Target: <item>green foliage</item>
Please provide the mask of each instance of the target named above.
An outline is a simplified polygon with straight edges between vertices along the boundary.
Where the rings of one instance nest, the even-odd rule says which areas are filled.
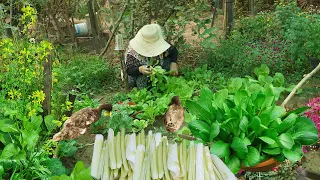
[[[205,55],[204,58],[208,60],[209,67],[217,71],[227,73],[233,76],[238,75],[242,76],[253,73],[251,69],[261,64],[267,64],[272,73],[280,72],[294,81],[296,76],[301,77],[304,73],[310,69],[309,57],[319,58],[319,51],[320,47],[318,41],[314,40],[319,38],[319,15],[305,12],[297,6],[295,1],[286,2],[281,1],[275,5],[275,11],[263,12],[253,16],[241,18],[237,22],[230,38],[225,40],[221,40],[219,47],[212,51],[210,55]]]
[[[52,180],[92,180],[92,178],[90,174],[90,168],[86,168],[84,163],[82,161],[78,161],[75,166],[70,176],[65,175],[67,174],[63,174],[60,176],[52,176]]]
[[[111,117],[107,116],[102,116],[101,119],[96,122],[91,126],[94,134],[95,133],[106,134],[109,128],[113,129],[115,133],[120,132],[122,128],[126,129],[126,131],[131,132],[132,132],[133,126],[133,118],[129,116],[136,112],[127,105],[114,104],[113,107],[112,115]]]
[[[286,162],[279,165],[279,166],[275,168],[271,171],[263,172],[245,172],[247,173],[243,176],[247,179],[253,180],[257,179],[274,180],[296,180],[297,178],[297,169],[299,166],[299,162]]]
[[[59,66],[52,71],[56,74],[57,83],[56,88],[58,88],[63,92],[69,92],[73,89],[77,89],[79,91],[87,94],[103,92],[112,88],[117,87],[118,84],[113,84],[117,81],[115,68],[110,66],[106,60],[101,59],[96,56],[81,54],[72,55],[72,56],[61,57]]]
[[[79,148],[79,146],[75,140],[66,141],[64,140],[62,141],[60,141],[58,145],[58,156],[61,157],[66,157],[73,156]]]
[[[68,170],[64,167],[59,159],[52,158],[49,158],[45,152],[41,150],[38,150],[40,151],[30,153],[28,157],[26,159],[22,160],[15,159],[13,160],[2,160],[1,163],[3,169],[5,170],[3,174],[0,173],[0,178],[2,177],[5,179],[9,178],[16,179],[49,179],[53,175],[60,175],[64,173],[68,173]]]
[[[226,88],[213,93],[207,88],[201,89],[199,100],[187,101],[186,105],[189,112],[195,115],[197,120],[190,122],[188,126],[193,135],[205,142],[213,142],[210,152],[224,159],[229,168],[235,173],[239,171],[242,163],[247,167],[254,166],[269,157],[273,157],[280,161],[284,161],[283,157],[291,161],[296,161],[301,159],[302,155],[302,145],[314,144],[318,139],[318,133],[316,127],[310,119],[304,117],[300,117],[293,112],[286,113],[286,109],[275,104],[282,92],[287,89],[283,87],[284,79],[283,75],[278,74],[273,77],[269,75],[269,69],[266,65],[262,65],[254,70],[257,79],[249,76],[243,78],[233,78],[228,81]],[[277,81],[277,85],[272,83]]]
[[[49,42],[45,41],[38,43],[30,43],[28,37],[28,33],[26,33],[31,26],[35,24],[36,16],[36,12],[31,6],[26,6],[22,8],[23,14],[20,19],[23,30],[23,38],[17,39],[18,38],[10,39],[6,38],[1,40],[0,45],[0,80],[1,84],[0,89],[0,149],[1,168],[5,173],[0,172],[1,178],[8,179],[48,179],[53,174],[58,174],[62,172],[66,172],[64,167],[56,161],[55,168],[49,168],[53,165],[49,163],[51,152],[50,142],[46,140],[51,133],[58,125],[55,120],[55,117],[51,115],[43,117],[43,113],[42,104],[45,98],[43,90],[43,63],[48,61],[48,55],[52,52],[53,48]]]

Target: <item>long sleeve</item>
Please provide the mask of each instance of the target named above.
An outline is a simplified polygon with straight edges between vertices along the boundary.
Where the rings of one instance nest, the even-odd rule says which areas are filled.
[[[168,55],[169,56],[165,57],[170,59],[170,62],[177,62],[178,56],[178,51],[176,47],[172,46],[171,46],[168,51]]]
[[[141,66],[141,62],[133,56],[131,54],[127,54],[126,56],[127,60],[126,65],[127,74],[130,76],[138,76],[142,74],[139,71],[139,66]]]

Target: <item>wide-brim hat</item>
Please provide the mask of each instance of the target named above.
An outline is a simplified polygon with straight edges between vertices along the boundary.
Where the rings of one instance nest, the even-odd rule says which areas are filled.
[[[164,40],[161,27],[157,24],[149,24],[144,26],[140,29],[136,35],[129,43],[132,49],[136,51],[139,54],[146,57],[152,57],[160,55],[162,53],[167,50],[170,46],[170,44]]]

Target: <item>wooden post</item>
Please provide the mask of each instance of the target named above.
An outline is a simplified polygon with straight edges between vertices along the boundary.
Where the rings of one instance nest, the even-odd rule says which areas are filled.
[[[128,77],[126,71],[125,59],[124,54],[124,49],[123,38],[121,34],[117,34],[115,40],[116,40],[115,49],[117,52],[118,50],[120,54],[119,56],[121,64],[121,74],[123,78],[121,79],[124,81],[125,89],[128,90]]]
[[[233,9],[234,4],[234,0],[225,0],[225,23],[224,23],[226,34],[225,32],[225,36],[227,39],[230,35],[231,29],[232,31],[233,24],[234,8]]]
[[[95,3],[91,2],[94,0],[89,0],[88,3],[88,8],[90,21],[92,32],[93,40],[95,44],[95,46],[96,50],[95,48],[97,54],[100,54],[100,47],[99,43],[98,32],[96,23],[95,12],[93,10],[93,4]]]
[[[253,17],[255,14],[254,1],[255,0],[250,0],[249,3],[250,3],[249,6],[250,9],[250,13]]]
[[[214,21],[216,10],[216,6],[215,1],[212,1],[211,8],[212,6],[212,12],[213,10],[212,15],[211,27],[213,27],[214,23]]]
[[[44,68],[43,72],[44,76],[44,89],[45,99],[43,103],[43,115],[45,116],[51,113],[51,109],[50,105],[51,103],[51,99],[52,81],[52,57],[53,56],[49,55],[48,59],[44,61],[44,65],[43,63]]]

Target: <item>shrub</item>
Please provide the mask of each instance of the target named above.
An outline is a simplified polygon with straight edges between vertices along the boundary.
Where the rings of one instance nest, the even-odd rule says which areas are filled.
[[[56,79],[58,83],[58,88],[62,88],[63,92],[68,92],[72,90],[72,89],[76,89],[81,92],[84,92],[88,94],[93,93],[100,93],[118,86],[120,81],[116,77],[116,72],[117,74],[116,68],[111,66],[105,59],[101,59],[96,56],[81,54],[73,54],[71,57],[63,56],[59,67],[53,70],[57,78]]]

